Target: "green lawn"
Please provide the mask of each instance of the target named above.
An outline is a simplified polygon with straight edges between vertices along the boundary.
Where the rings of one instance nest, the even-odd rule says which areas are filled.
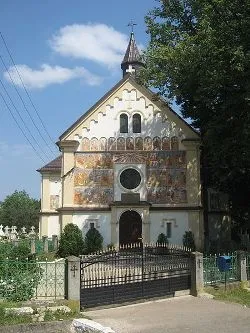
[[[223,288],[217,289],[217,290],[211,287],[207,288],[206,287],[206,291],[211,294],[215,296],[215,299],[220,300],[236,303],[243,304],[241,305],[245,305],[248,307],[250,307],[250,291],[248,291],[245,289],[240,288],[236,288],[228,290],[225,291]]]

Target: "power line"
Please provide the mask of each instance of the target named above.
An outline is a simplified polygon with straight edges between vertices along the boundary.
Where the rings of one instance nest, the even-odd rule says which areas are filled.
[[[24,89],[32,106],[34,109],[44,129],[44,130],[48,136],[50,140],[54,147],[55,144],[48,131],[44,123],[39,114],[39,113],[32,100],[29,93],[28,92],[20,74],[20,73],[15,63],[9,48],[8,48],[7,44],[3,35],[0,30],[0,35],[7,51],[15,69],[18,75]]]
[[[0,93],[0,94],[6,107],[9,111],[13,119],[20,130],[24,136],[35,152],[40,159],[41,159],[44,164],[46,163],[42,156],[40,154],[29,139],[26,135],[25,133],[17,121],[15,117],[10,108],[1,92]]]
[[[12,99],[3,83],[1,79],[0,78],[0,83],[9,99],[13,107],[17,113],[23,124],[25,128],[36,144],[43,153],[46,158],[49,159],[48,155],[46,153],[36,139],[33,135],[29,128],[28,127],[23,119],[23,118],[18,110],[15,105]],[[1,95],[3,99],[3,95],[1,93]]]
[[[52,154],[54,154],[50,147],[44,138],[40,130],[35,123],[32,116],[31,115],[21,95],[16,87],[13,79],[3,59],[1,55],[0,54],[0,58],[3,65],[5,69],[8,74],[14,88],[20,99],[22,103],[24,108],[28,114],[33,124],[37,130],[40,136],[44,142],[45,144],[49,149]]]

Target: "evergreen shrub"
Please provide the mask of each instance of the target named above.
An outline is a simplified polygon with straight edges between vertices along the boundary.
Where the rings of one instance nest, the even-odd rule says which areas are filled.
[[[57,253],[60,257],[64,257],[64,258],[71,255],[78,256],[84,253],[84,242],[81,230],[79,229],[77,225],[71,223],[66,225],[63,231],[59,240],[59,245]]]

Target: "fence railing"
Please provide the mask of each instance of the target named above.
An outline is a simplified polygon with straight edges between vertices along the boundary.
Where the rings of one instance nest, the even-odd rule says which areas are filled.
[[[47,298],[52,298],[57,299],[64,298],[65,294],[65,259],[60,259],[50,262],[49,261],[39,262],[36,260],[11,260],[7,259],[0,262],[0,299],[15,300],[15,301],[32,299]]]
[[[250,253],[247,253],[246,258],[246,267],[247,275],[247,279],[250,280]]]
[[[217,261],[219,256],[220,255],[213,255],[203,256],[203,271],[204,285],[212,285],[218,283],[223,283],[225,280],[225,272],[220,272]],[[233,253],[228,253],[227,255],[232,257],[232,261],[231,268],[226,274],[226,278],[227,282],[233,282],[238,280],[237,265],[237,256],[235,252]]]

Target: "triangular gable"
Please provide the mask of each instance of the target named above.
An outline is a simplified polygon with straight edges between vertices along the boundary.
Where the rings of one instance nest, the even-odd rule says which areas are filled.
[[[85,113],[74,123],[58,138],[62,140],[72,139],[71,134],[77,130],[81,126],[99,109],[103,106],[105,106],[112,96],[115,98],[118,91],[128,83],[130,83],[132,87],[137,90],[150,101],[153,105],[155,105],[159,112],[166,112],[166,115],[173,121],[179,123],[184,131],[189,133],[188,137],[199,138],[199,133],[192,128],[188,123],[173,110],[170,108],[165,100],[154,93],[149,89],[137,83],[131,74],[128,74],[121,80],[111,89],[99,100]]]

